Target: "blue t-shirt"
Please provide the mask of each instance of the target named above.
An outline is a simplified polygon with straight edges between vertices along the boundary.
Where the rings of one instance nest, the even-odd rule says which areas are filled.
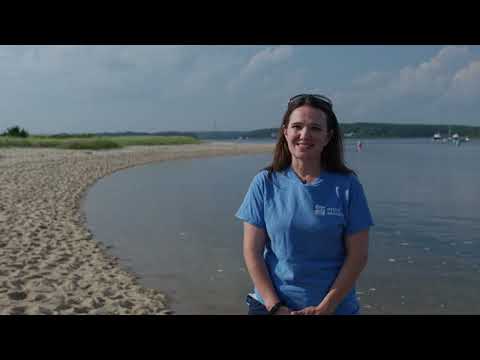
[[[333,284],[345,260],[346,255],[344,237],[369,228],[373,223],[362,186],[355,175],[346,175],[323,171],[312,183],[303,184],[290,166],[283,172],[272,172],[270,178],[267,171],[263,170],[254,177],[242,204],[236,214],[237,218],[265,230],[267,235],[264,257],[271,279],[279,297],[294,311],[310,306],[317,306],[326,295]],[[354,287],[336,308],[336,314],[353,314],[358,313],[359,307]],[[254,288],[255,297],[263,303],[260,293]]]

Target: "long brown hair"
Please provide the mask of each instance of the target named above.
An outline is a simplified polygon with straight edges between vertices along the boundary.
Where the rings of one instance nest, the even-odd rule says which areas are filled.
[[[283,131],[288,127],[291,113],[297,108],[301,106],[306,105],[322,110],[327,116],[327,130],[332,132],[332,136],[330,140],[323,150],[321,156],[321,168],[327,171],[348,174],[355,174],[355,172],[347,167],[344,162],[344,153],[342,136],[336,116],[331,108],[321,101],[312,96],[308,95],[290,103],[283,117],[282,124],[278,131],[278,138],[274,152],[272,164],[265,168],[269,173],[282,171],[286,169],[291,165],[292,157],[286,140]]]

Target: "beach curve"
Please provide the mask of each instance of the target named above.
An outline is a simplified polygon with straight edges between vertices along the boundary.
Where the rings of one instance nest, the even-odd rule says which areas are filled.
[[[140,285],[135,274],[128,272],[120,266],[118,259],[108,254],[107,249],[88,230],[85,216],[81,209],[81,204],[88,189],[98,180],[117,171],[135,166],[169,160],[273,152],[273,144],[248,144],[221,142],[214,142],[191,145],[132,146],[121,149],[95,151],[36,148],[8,148],[0,150],[0,314],[152,314],[172,314],[168,306],[168,295],[162,294],[160,290],[147,288]]]

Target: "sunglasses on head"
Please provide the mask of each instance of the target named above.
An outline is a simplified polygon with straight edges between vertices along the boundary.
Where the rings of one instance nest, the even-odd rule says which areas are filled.
[[[294,96],[289,100],[288,105],[289,106],[295,103],[296,102],[303,100],[307,98],[312,98],[321,102],[322,103],[327,105],[329,109],[332,109],[333,107],[332,101],[327,97],[322,95],[316,94],[301,94]]]

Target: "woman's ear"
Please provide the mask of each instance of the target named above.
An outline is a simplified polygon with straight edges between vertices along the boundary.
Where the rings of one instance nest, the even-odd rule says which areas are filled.
[[[285,138],[287,137],[287,127],[284,125],[282,125],[282,131]]]

